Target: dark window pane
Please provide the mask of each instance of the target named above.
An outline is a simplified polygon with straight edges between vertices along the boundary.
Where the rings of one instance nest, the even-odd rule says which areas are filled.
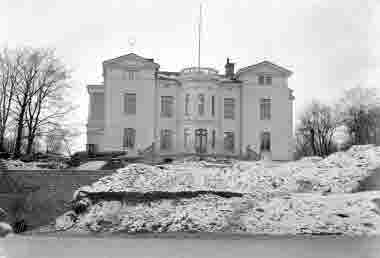
[[[161,99],[161,117],[171,117],[173,116],[173,112],[174,98],[173,96],[162,96]]]
[[[124,130],[123,143],[123,147],[125,148],[129,148],[133,149],[135,145],[135,135],[136,133],[135,129],[131,128],[125,128]]]
[[[225,132],[224,135],[224,147],[225,151],[232,152],[234,152],[234,133],[232,132]]]
[[[136,94],[135,94],[128,93],[124,94],[124,113],[127,114],[136,114]]]
[[[224,118],[227,119],[234,119],[235,115],[234,113],[235,109],[235,102],[234,98],[225,98],[224,101]]]
[[[258,80],[259,78],[259,83],[260,85],[264,85],[265,79],[265,77],[261,75],[262,76],[259,76]]]

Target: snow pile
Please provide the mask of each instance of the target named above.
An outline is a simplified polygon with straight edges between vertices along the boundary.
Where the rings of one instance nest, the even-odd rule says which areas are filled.
[[[368,145],[353,147],[346,152],[338,152],[324,159],[316,157],[309,157],[298,161],[285,163],[263,162],[244,162],[229,160],[221,162],[216,160],[197,161],[193,159],[183,160],[169,165],[155,166],[140,164],[133,164],[119,170],[111,176],[104,177],[91,185],[82,187],[74,193],[73,210],[56,219],[55,230],[68,230],[90,232],[220,232],[262,234],[380,234],[380,192],[351,193],[357,188],[359,182],[370,175],[375,168],[380,167],[380,147]]]
[[[20,160],[14,160],[8,159],[10,160],[4,160],[4,162],[7,166],[9,170],[16,169],[28,170],[32,170],[41,169],[38,165],[41,163],[35,162],[24,162]]]
[[[77,170],[100,170],[106,163],[106,161],[90,161],[85,163],[80,165],[80,166],[75,169]]]
[[[86,191],[93,192],[148,192],[161,191],[165,192],[194,191],[226,191],[244,193],[265,193],[284,192],[288,193],[301,192],[327,192],[336,193],[351,192],[357,188],[359,182],[370,175],[373,169],[380,166],[380,148],[370,145],[364,146],[354,146],[349,151],[335,153],[324,159],[316,157],[309,157],[298,161],[283,163],[274,163],[262,161],[256,162],[229,162],[220,163],[201,161],[185,161],[163,166],[153,166],[141,164],[133,164],[118,170],[115,174],[102,178],[90,186],[86,186]]]
[[[337,194],[326,196],[315,194],[291,194],[269,198],[258,199],[246,194],[243,198],[224,198],[210,194],[188,199],[163,199],[135,204],[119,201],[101,201],[93,205],[88,212],[78,215],[71,211],[56,219],[56,230],[65,230],[73,232],[125,232],[130,233],[155,232],[159,233],[166,232],[216,232],[262,234],[339,234],[354,235],[367,234],[367,235],[380,233],[380,211],[375,202],[380,199],[380,192],[364,192],[352,194]]]

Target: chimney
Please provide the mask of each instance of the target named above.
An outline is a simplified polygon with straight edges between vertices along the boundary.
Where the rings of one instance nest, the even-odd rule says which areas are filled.
[[[234,76],[234,65],[236,64],[228,62],[230,61],[228,57],[227,59],[227,63],[225,65],[225,76],[228,78],[232,79]]]

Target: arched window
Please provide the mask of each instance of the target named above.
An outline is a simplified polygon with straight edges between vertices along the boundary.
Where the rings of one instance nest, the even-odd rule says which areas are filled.
[[[262,132],[261,135],[261,143],[260,147],[261,151],[270,151],[271,149],[271,139],[270,132]]]
[[[205,97],[204,94],[199,94],[198,97],[199,102],[198,105],[198,112],[199,116],[203,116],[204,114],[205,101]]]

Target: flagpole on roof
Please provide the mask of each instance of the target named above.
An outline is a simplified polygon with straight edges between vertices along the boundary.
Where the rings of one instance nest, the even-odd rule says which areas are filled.
[[[199,12],[200,10],[199,16],[198,33],[198,69],[200,72],[200,63],[201,47],[201,31],[202,15],[202,4],[200,4],[200,7]]]

